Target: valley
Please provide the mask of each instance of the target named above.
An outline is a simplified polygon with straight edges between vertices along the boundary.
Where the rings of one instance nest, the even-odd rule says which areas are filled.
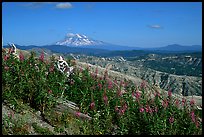
[[[156,85],[163,89],[167,91],[170,89],[174,93],[181,95],[187,96],[191,95],[202,96],[202,62],[201,53],[183,53],[181,54],[149,54],[140,56],[130,57],[124,57],[120,56],[112,57],[100,57],[83,55],[75,54],[69,54],[66,56],[76,58],[78,61],[100,66],[104,68],[111,63],[111,70],[113,70],[133,77],[137,77],[146,80],[149,84]]]

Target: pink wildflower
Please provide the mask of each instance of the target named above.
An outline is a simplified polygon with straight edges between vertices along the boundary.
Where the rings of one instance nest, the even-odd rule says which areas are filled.
[[[80,116],[80,112],[77,111],[75,114],[78,118]]]
[[[7,61],[9,59],[9,55],[5,55],[4,57],[4,61]]]
[[[195,124],[196,124],[196,128],[199,128],[200,125],[198,121],[196,121]]]
[[[98,83],[99,90],[103,89],[102,88],[102,84],[100,83]]]
[[[6,66],[3,68],[7,71],[10,69],[8,68],[10,67]]]
[[[91,72],[91,77],[94,78],[95,76],[95,74]]]
[[[195,103],[195,100],[192,98],[190,102],[190,104],[192,107]]]
[[[95,103],[93,101],[90,105],[91,110],[93,110],[95,106]]]
[[[158,112],[158,108],[156,106],[154,109],[154,112]]]
[[[81,66],[79,72],[80,70],[80,74],[83,70]]]
[[[120,89],[118,89],[117,94],[118,97],[121,97],[123,93],[122,92]]]
[[[13,48],[9,48],[8,54],[11,54],[13,50],[11,49]]]
[[[53,72],[54,70],[54,65],[52,64],[49,69],[49,72]]]
[[[150,110],[146,107],[145,106],[145,111],[148,112]]]
[[[178,98],[177,98],[175,103],[177,107],[179,106],[179,102]]]
[[[72,85],[74,85],[74,81],[72,79],[70,83]]]
[[[112,82],[113,81],[109,80],[108,85],[108,89],[110,89],[114,86],[112,86]]]
[[[117,80],[114,80],[114,82],[117,86]]]
[[[168,96],[171,97],[172,95],[172,93],[170,89],[168,92]]]
[[[168,106],[168,102],[169,101],[165,100],[162,102],[162,106],[165,108],[169,107]]]
[[[52,90],[49,89],[48,92],[50,95],[52,92]]]
[[[192,111],[190,115],[191,115],[192,121],[195,122],[195,113]]]
[[[182,102],[182,106],[184,106],[186,101],[183,97]]]
[[[122,87],[124,83],[123,81],[120,81],[120,87]]]
[[[144,108],[140,108],[140,112],[144,112]]]
[[[144,80],[143,80],[140,86],[143,90],[146,86],[146,84]]]
[[[170,116],[169,121],[170,124],[174,122],[174,118],[172,116],[171,118]]]
[[[39,59],[40,60],[43,62],[44,60],[44,52],[42,51],[40,56]]]
[[[126,111],[127,108],[127,106],[126,102],[123,106],[123,107]]]
[[[146,105],[145,110],[147,112],[152,113],[153,111],[149,105]]]
[[[154,93],[155,98],[156,96],[160,97],[160,94],[157,90],[156,93]]]
[[[115,106],[115,112],[118,112],[119,110],[118,106]]]
[[[20,52],[19,57],[20,61],[23,61],[24,60],[24,56],[22,52]]]
[[[127,87],[128,83],[129,82],[125,82],[124,85],[124,87]]]
[[[124,104],[120,110],[119,111],[119,115],[123,115],[127,108],[127,104],[125,102]]]
[[[104,94],[103,97],[104,102],[107,106],[108,102],[108,98],[106,94]]]
[[[134,98],[135,96],[137,100],[140,98],[141,94],[138,90],[137,91],[132,93],[132,95]]]

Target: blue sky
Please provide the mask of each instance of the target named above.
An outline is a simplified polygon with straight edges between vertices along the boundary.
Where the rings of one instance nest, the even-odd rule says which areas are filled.
[[[39,45],[37,46],[51,44],[63,39],[67,33],[77,33],[86,35],[91,38],[114,44],[136,47],[162,47],[170,44],[193,45],[202,45],[202,2],[2,2],[2,31],[4,44],[11,42],[22,45]]]

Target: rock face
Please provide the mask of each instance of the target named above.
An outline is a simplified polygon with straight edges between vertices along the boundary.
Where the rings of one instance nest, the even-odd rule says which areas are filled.
[[[167,90],[171,89],[173,93],[182,94],[180,95],[186,96],[193,95],[202,96],[202,78],[190,76],[180,76],[166,73],[157,71],[151,69],[147,69],[147,71],[143,72],[140,70],[141,73],[137,75],[140,77],[141,77],[154,85],[158,85],[161,88],[165,90]]]
[[[114,59],[106,58],[89,57],[89,59],[80,59],[80,61],[85,62],[92,64],[97,65],[104,67],[108,64],[112,64],[112,66],[111,70],[112,70],[131,76],[143,79],[149,82],[149,84],[156,85],[163,89],[167,91],[170,89],[174,93],[185,96],[192,96],[190,95],[202,96],[202,77],[186,76],[182,75],[182,76],[163,72],[154,70],[155,69],[147,68],[144,64],[145,59],[138,61],[140,63],[134,63],[131,61],[121,61]]]

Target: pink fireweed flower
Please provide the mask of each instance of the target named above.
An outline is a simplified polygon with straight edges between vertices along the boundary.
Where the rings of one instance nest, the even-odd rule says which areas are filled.
[[[126,110],[128,107],[126,103],[124,103],[123,108],[124,109]]]
[[[168,101],[167,100],[163,100],[162,105],[165,109],[166,108],[168,107]]]
[[[198,121],[195,122],[196,128],[199,128],[200,125]]]
[[[154,112],[158,112],[158,108],[156,106],[154,109]]]
[[[119,112],[119,110],[118,106],[115,106],[115,112]]]
[[[143,90],[146,86],[146,82],[143,80],[140,86]]]
[[[24,60],[24,56],[22,52],[20,52],[19,57],[20,61],[23,61]]]
[[[174,121],[174,117],[170,117],[169,119],[169,123],[172,124]]]
[[[184,106],[186,101],[184,97],[182,100],[182,106]]]
[[[160,94],[157,90],[154,94],[155,98],[156,96],[160,97]]]
[[[104,77],[99,77],[100,82],[103,78]]]
[[[40,56],[39,59],[40,60],[43,62],[44,60],[44,52],[42,51]]]
[[[108,89],[111,89],[113,87],[112,82],[110,79],[108,82]]]
[[[79,70],[80,72],[80,74],[83,70],[81,66]]]
[[[127,108],[127,104],[125,102],[122,107],[119,111],[119,115],[123,115]]]
[[[150,113],[154,112],[153,111],[148,104],[147,106],[146,104],[145,111]]]
[[[78,118],[80,116],[80,112],[77,111],[75,114]]]
[[[7,71],[10,69],[8,68],[10,67],[6,66],[3,68]]]
[[[95,74],[91,72],[91,77],[94,78],[95,78]]]
[[[74,85],[74,81],[72,79],[70,83],[72,85]]]
[[[144,108],[140,108],[140,111],[141,113],[144,112]]]
[[[170,89],[168,92],[168,96],[171,97],[172,95],[172,93]]]
[[[93,110],[95,106],[95,103],[93,101],[90,105],[91,110]]]
[[[123,93],[122,92],[119,88],[117,91],[117,97],[121,97]]]
[[[117,86],[117,80],[114,80],[114,82]]]
[[[9,55],[5,55],[4,57],[4,61],[7,61],[9,59]]]
[[[103,89],[102,88],[102,84],[100,83],[98,83],[99,90]]]
[[[132,95],[134,98],[135,96],[137,100],[140,98],[141,94],[138,90],[137,91],[132,93]]]
[[[49,72],[53,72],[54,70],[54,65],[52,64],[49,69]]]
[[[123,81],[120,81],[120,87],[122,87],[124,83]]]
[[[150,115],[153,111],[154,110],[150,107],[148,107]]]
[[[127,87],[128,83],[129,82],[125,82],[124,85],[124,87]]]
[[[192,111],[190,115],[191,115],[191,118],[194,123],[195,121],[195,113]]]
[[[52,92],[52,90],[49,89],[48,92],[50,95]]]
[[[190,104],[192,107],[195,103],[195,100],[192,98],[190,102]]]
[[[145,107],[145,111],[148,112],[149,112],[149,111],[148,107]]]
[[[178,98],[177,98],[175,103],[177,107],[179,106],[179,102]]]
[[[107,106],[108,102],[108,98],[106,94],[104,94],[103,97],[104,102]]]
[[[9,48],[8,54],[11,54],[13,50],[11,49],[13,48]]]

